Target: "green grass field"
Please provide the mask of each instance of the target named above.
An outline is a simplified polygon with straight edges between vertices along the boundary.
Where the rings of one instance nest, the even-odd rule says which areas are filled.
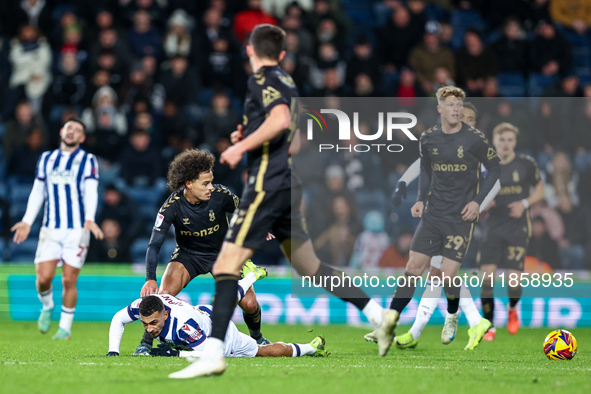
[[[228,359],[229,368],[223,376],[179,381],[168,379],[166,375],[187,365],[185,359],[130,356],[142,335],[142,326],[138,323],[128,325],[122,341],[122,357],[106,358],[108,344],[108,323],[74,323],[72,340],[65,342],[55,342],[50,336],[57,328],[57,322],[53,323],[50,334],[40,335],[34,322],[2,322],[0,341],[0,393],[58,393],[232,393],[358,393],[362,394],[395,393],[488,393],[591,392],[591,356],[585,345],[591,343],[591,329],[572,329],[579,343],[579,352],[571,362],[546,360],[541,343],[550,329],[523,329],[515,336],[510,336],[501,328],[497,334],[497,342],[483,343],[473,352],[462,350],[467,342],[466,327],[461,327],[457,339],[448,346],[440,344],[440,327],[427,327],[416,349],[403,351],[393,348],[385,358],[378,358],[376,345],[363,341],[367,329],[342,326],[264,326],[264,334],[272,340],[290,342],[307,342],[317,335],[324,335],[331,355],[327,358],[280,358]],[[406,332],[407,327],[400,327],[397,332]]]

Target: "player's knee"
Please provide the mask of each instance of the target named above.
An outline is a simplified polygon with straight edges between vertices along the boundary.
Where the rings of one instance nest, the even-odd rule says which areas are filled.
[[[64,288],[68,289],[75,288],[77,280],[77,277],[72,275],[62,275],[62,284]]]
[[[49,275],[38,274],[37,277],[37,281],[39,286],[43,288],[49,288],[51,285],[53,277]]]
[[[252,297],[246,297],[242,299],[240,305],[244,312],[250,314],[254,314],[257,310],[258,306],[258,302],[254,296]]]

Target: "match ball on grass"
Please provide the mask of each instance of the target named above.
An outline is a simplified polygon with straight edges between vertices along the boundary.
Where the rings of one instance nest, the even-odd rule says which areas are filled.
[[[571,360],[575,355],[577,351],[577,342],[573,334],[566,330],[560,329],[559,330],[555,330],[548,334],[544,341],[543,348],[545,354],[549,360]]]

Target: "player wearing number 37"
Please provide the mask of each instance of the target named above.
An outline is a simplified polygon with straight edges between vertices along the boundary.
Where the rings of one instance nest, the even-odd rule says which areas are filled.
[[[58,331],[52,339],[69,339],[77,300],[76,284],[80,270],[84,264],[88,249],[90,237],[89,230],[99,240],[103,238],[103,233],[95,222],[98,197],[98,167],[96,158],[91,154],[83,150],[79,145],[85,141],[85,126],[78,118],[70,118],[60,130],[60,147],[52,151],[43,152],[37,164],[35,179],[28,201],[26,211],[21,221],[15,224],[10,230],[15,232],[13,240],[17,245],[26,240],[30,232],[31,227],[43,205],[44,215],[34,262],[36,270],[36,286],[39,298],[43,306],[38,321],[39,331],[44,334],[49,331],[52,311],[54,307],[52,288],[52,283],[57,267],[63,265],[62,278],[63,291],[62,296],[62,308]]]

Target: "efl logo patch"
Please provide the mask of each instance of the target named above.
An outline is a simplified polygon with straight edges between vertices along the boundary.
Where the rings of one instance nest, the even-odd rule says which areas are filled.
[[[158,214],[155,223],[155,227],[158,228],[160,227],[163,222],[164,218],[165,217],[161,214]]]

